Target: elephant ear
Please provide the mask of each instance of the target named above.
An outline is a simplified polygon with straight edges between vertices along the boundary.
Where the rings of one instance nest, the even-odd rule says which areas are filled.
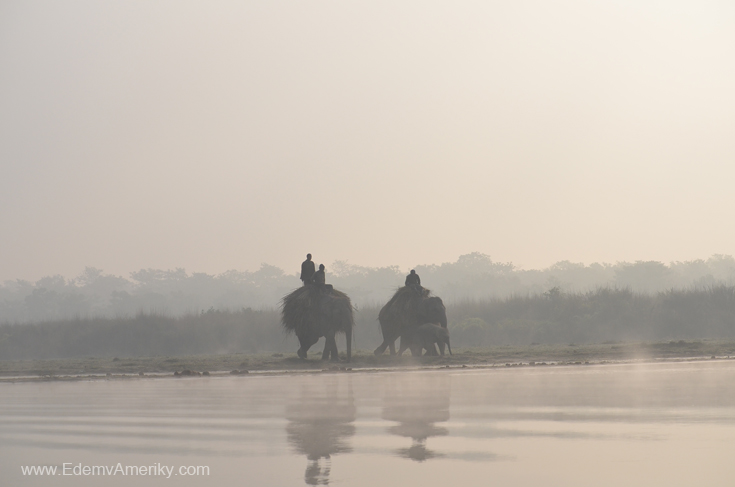
[[[446,328],[447,324],[446,309],[440,297],[433,296],[422,301],[420,311],[423,319],[428,322],[439,323],[442,327]]]

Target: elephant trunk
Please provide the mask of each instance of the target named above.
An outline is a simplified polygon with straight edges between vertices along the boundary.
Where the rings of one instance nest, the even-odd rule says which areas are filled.
[[[446,314],[445,312],[441,314],[439,318],[439,323],[441,327],[446,329],[448,326]]]
[[[448,350],[450,355],[452,355],[451,347],[449,338],[447,338],[446,342]]]

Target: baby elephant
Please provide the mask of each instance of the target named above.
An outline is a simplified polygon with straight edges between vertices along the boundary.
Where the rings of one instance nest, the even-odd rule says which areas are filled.
[[[450,356],[452,354],[448,329],[433,323],[428,323],[418,327],[415,331],[413,338],[413,343],[420,354],[422,349],[426,349],[426,355],[437,355],[435,344],[439,344],[439,349],[442,357],[444,354],[445,343],[448,348]]]

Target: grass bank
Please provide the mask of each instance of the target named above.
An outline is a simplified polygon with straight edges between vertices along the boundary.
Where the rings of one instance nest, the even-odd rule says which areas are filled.
[[[82,379],[92,377],[140,377],[140,375],[171,376],[176,372],[189,370],[200,373],[205,372],[216,375],[228,374],[235,370],[241,373],[264,371],[313,371],[336,369],[388,369],[429,366],[534,366],[583,365],[590,363],[623,362],[637,360],[717,359],[735,358],[735,340],[697,340],[687,341],[515,346],[457,349],[455,355],[440,357],[411,357],[409,353],[402,357],[374,356],[371,351],[363,350],[355,352],[351,364],[320,361],[320,353],[313,352],[307,360],[298,359],[294,353],[218,354],[203,355],[112,358],[93,357],[46,360],[22,360],[0,361],[0,377],[4,380],[20,377],[42,380]]]

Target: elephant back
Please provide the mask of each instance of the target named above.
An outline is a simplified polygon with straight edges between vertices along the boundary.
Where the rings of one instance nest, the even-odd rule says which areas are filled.
[[[349,298],[345,293],[332,289],[331,291],[323,294],[319,305],[321,322],[328,328],[340,332],[345,333],[354,327],[354,309]]]
[[[354,328],[354,320],[353,309],[350,298],[346,294],[334,289],[322,288],[315,286],[303,286],[284,296],[281,302],[281,324],[287,333],[294,333],[298,336],[309,334],[315,334],[322,337],[327,330],[332,329],[338,332],[345,332]]]

